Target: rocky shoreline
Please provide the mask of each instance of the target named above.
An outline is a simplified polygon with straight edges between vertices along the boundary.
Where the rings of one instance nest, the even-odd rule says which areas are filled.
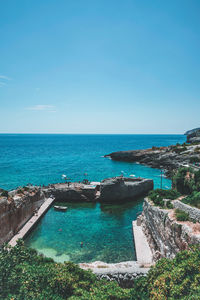
[[[164,169],[168,172],[165,173],[170,177],[173,171],[183,166],[196,168],[196,169],[200,168],[200,143],[196,142],[193,144],[187,144],[179,145],[179,144],[166,147],[153,147],[149,149],[141,150],[134,150],[113,152],[104,156],[117,161],[136,162],[147,165],[154,168]]]

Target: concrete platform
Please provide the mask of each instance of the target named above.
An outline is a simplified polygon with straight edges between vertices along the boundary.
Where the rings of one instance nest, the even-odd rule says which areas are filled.
[[[145,235],[144,234],[141,226],[138,226],[136,221],[133,221],[132,223],[133,229],[133,233],[134,237],[136,254],[137,262],[144,265],[151,265],[153,262],[151,249],[150,248]]]
[[[56,199],[52,198],[48,198],[41,206],[36,214],[27,222],[26,223],[16,235],[9,241],[9,245],[11,246],[15,246],[17,242],[18,239],[22,239],[29,233],[32,228],[39,220],[49,208],[54,201]]]

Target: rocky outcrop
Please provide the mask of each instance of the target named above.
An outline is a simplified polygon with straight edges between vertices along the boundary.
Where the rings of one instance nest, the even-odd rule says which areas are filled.
[[[100,196],[99,200],[105,202],[117,202],[122,201],[128,199],[133,199],[146,194],[151,190],[153,189],[153,180],[147,179],[134,178],[114,177],[116,178],[111,178],[103,180],[100,185]]]
[[[193,129],[189,131],[188,130],[185,134],[187,137],[187,142],[190,143],[200,143],[200,128],[197,128]]]
[[[0,196],[0,246],[5,242],[9,241],[17,232],[30,218],[34,213],[41,205],[45,200],[44,195],[40,188],[32,187],[27,191],[19,189],[15,191],[8,193],[8,197]]]
[[[191,145],[183,144],[185,145],[180,145],[165,147],[152,147],[151,149],[139,150],[121,151],[110,153],[104,157],[109,157],[114,160],[120,161],[137,162],[147,165],[154,168],[163,168],[169,171],[169,176],[171,171],[182,166],[189,166],[189,165],[193,166],[193,163],[200,161],[200,145]]]
[[[69,185],[66,183],[61,183],[63,184],[58,184],[50,185],[47,187],[42,189],[47,197],[53,197],[59,202],[73,202],[90,201],[94,201],[96,197],[97,189],[95,186],[81,184],[77,183],[73,183]]]
[[[161,209],[155,206],[147,199],[144,199],[143,212],[140,218],[142,222],[143,231],[147,237],[148,241],[153,253],[154,261],[162,257],[172,258],[180,251],[186,249],[192,244],[200,244],[200,234],[196,234],[192,231],[191,227],[186,224],[177,221],[172,217],[171,210]]]

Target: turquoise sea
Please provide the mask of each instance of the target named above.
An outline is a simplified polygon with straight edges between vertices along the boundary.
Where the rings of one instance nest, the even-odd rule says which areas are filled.
[[[122,170],[126,176],[134,175],[153,179],[155,187],[160,187],[160,170],[154,169],[134,163],[120,162],[113,161],[102,156],[111,152],[120,150],[141,149],[149,148],[153,146],[165,146],[185,142],[185,136],[181,135],[46,135],[35,135],[1,134],[0,139],[0,188],[10,189],[30,183],[35,184],[49,184],[63,181],[61,175],[65,174],[70,177],[72,182],[84,179],[84,173],[88,173],[88,179],[98,181],[108,177],[120,175]],[[96,261],[115,262],[136,260],[132,230],[132,222],[142,210],[143,198],[138,200],[117,205],[112,205],[96,203],[66,203],[68,210],[64,212],[57,212],[51,207],[24,242],[29,246],[36,249],[41,253],[59,262],[70,260],[76,263]],[[172,182],[165,177],[162,184],[166,188],[170,188]],[[79,245],[83,241],[83,248]]]
[[[87,173],[89,180],[98,181],[104,178],[119,175],[124,171],[126,175],[134,174],[140,176],[152,178],[155,180],[155,184],[159,184],[159,180],[158,176],[160,172],[147,167],[131,163],[115,162],[102,156],[114,151],[148,148],[154,146],[166,146],[172,144],[181,143],[186,140],[185,135],[80,135],[32,134],[0,134],[0,188],[11,189],[30,183],[39,185],[60,182],[62,181],[61,175],[65,174],[71,178],[71,181],[78,181],[84,179],[84,173]]]

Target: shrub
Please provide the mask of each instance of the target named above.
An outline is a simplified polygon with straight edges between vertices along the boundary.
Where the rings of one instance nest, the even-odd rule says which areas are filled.
[[[198,246],[178,253],[175,258],[171,260],[164,258],[157,262],[155,266],[151,268],[147,276],[143,276],[134,281],[134,287],[129,289],[121,289],[116,282],[109,282],[102,280],[98,280],[95,275],[88,271],[81,270],[78,266],[70,262],[62,264],[56,263],[51,259],[38,255],[35,250],[24,247],[23,242],[19,241],[17,245],[9,250],[5,245],[0,251],[0,299],[31,300],[41,300],[45,299],[52,300],[62,300],[66,299],[75,300],[79,299],[84,300],[108,300],[146,300],[151,299],[155,300],[164,299],[199,299],[200,293],[199,283],[200,279],[199,271],[200,267],[200,251]]]
[[[176,217],[177,221],[190,221],[190,219],[189,214],[184,211],[180,210],[181,209],[176,209],[175,212]]]
[[[7,197],[8,199],[8,191],[4,190],[1,194],[2,197]]]
[[[200,192],[193,192],[193,193],[182,200],[182,202],[186,203],[184,204],[190,204],[188,205],[194,206],[200,209]]]
[[[171,260],[164,258],[157,262],[155,266],[149,272],[147,277],[147,283],[149,294],[150,299],[158,300],[167,299],[175,300],[176,299],[200,299],[198,296],[200,296],[200,290],[199,286],[200,276],[199,272],[200,268],[200,253],[199,246],[178,253],[175,258]],[[194,294],[197,298],[193,298]]]
[[[0,299],[6,299],[27,300],[32,299],[37,300],[50,299],[54,300],[71,299],[114,299],[119,300],[134,299],[149,299],[143,297],[141,291],[135,291],[135,289],[123,289],[115,282],[110,282],[102,280],[100,282],[91,271],[85,271],[81,269],[73,263],[69,262],[63,264],[59,263],[56,263],[51,259],[38,255],[36,251],[25,247],[22,241],[18,241],[18,245],[10,249],[5,246],[0,250]]]
[[[196,163],[200,162],[200,158],[197,156],[193,156],[191,157],[190,158],[190,163]]]
[[[148,197],[149,195],[149,197],[155,205],[162,207],[164,207],[164,203],[163,199],[168,199],[173,200],[179,197],[180,195],[180,193],[175,190],[168,190],[156,189],[154,190],[149,192]],[[174,206],[168,201],[166,204],[167,208],[171,208]]]
[[[198,187],[196,173],[192,168],[188,168],[184,167],[179,169],[178,170],[175,174],[172,179],[173,183],[173,187],[179,192],[182,194],[187,194],[185,195],[191,194],[195,189],[196,191]],[[199,177],[200,173],[198,176]]]

